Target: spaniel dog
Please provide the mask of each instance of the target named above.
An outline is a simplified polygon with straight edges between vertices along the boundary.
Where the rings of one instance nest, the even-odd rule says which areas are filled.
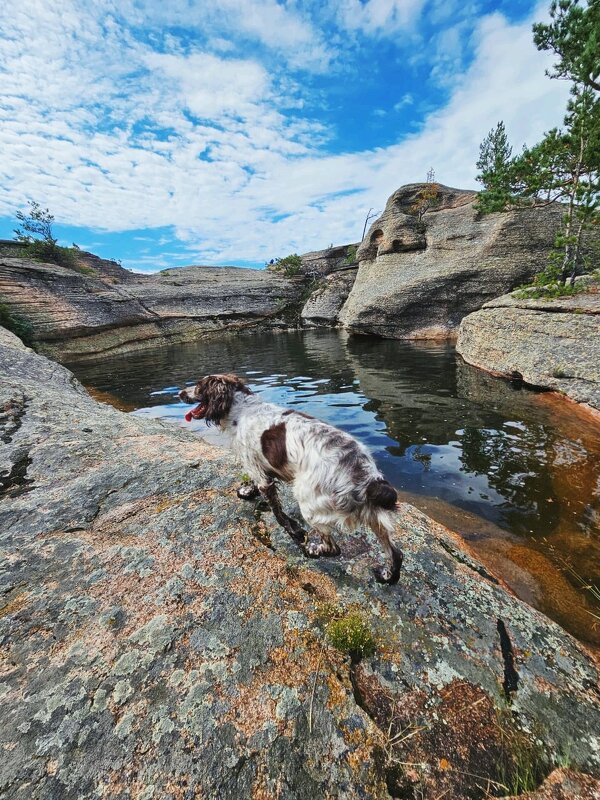
[[[309,557],[336,556],[341,552],[332,534],[338,526],[353,530],[363,523],[376,534],[387,556],[387,564],[374,570],[376,581],[394,585],[398,580],[403,557],[401,550],[389,539],[395,528],[396,491],[382,476],[367,449],[348,434],[303,413],[264,402],[249,389],[241,379],[231,373],[205,376],[192,388],[183,389],[178,395],[183,402],[197,405],[186,415],[186,419],[205,419],[208,424],[217,424],[231,435],[234,452],[252,481],[238,488],[238,497],[252,499],[262,495],[269,505],[277,521]],[[298,522],[284,513],[278,498],[276,480],[291,484],[303,517],[312,529],[309,535]]]

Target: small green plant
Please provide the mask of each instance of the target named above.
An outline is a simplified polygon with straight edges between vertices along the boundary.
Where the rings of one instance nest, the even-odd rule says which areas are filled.
[[[344,263],[349,265],[355,263],[357,254],[358,246],[356,245],[350,245],[348,248]]]
[[[239,479],[242,483],[250,483],[251,481],[250,476],[245,472],[244,472],[240,474]]]
[[[42,240],[33,240],[28,245],[24,252],[24,256],[36,261],[47,263],[53,263],[66,268],[80,271],[84,274],[95,274],[95,271],[88,267],[78,265],[76,258],[76,251],[72,248],[63,247],[53,243]]]
[[[6,304],[0,303],[0,325],[14,334],[26,345],[31,345],[33,334],[33,327],[28,321],[10,311]]]
[[[326,636],[329,642],[337,649],[356,658],[368,657],[376,651],[376,638],[364,619],[358,612],[351,612],[328,623],[325,629]]]
[[[497,766],[498,787],[502,787],[504,793],[511,795],[518,795],[535,790],[541,783],[549,772],[550,766],[549,760],[541,745],[515,726],[510,706],[496,708],[496,723],[500,736],[502,753]]]
[[[552,375],[553,377],[558,379],[562,379],[567,377],[567,374],[564,369],[558,367],[553,370]]]
[[[566,296],[573,296],[584,290],[583,286],[576,284],[562,284],[554,273],[553,267],[549,265],[546,269],[536,275],[532,283],[519,286],[513,295],[518,299],[555,299]]]
[[[341,619],[344,615],[344,611],[340,607],[328,602],[319,602],[316,606],[316,619],[318,624],[322,627],[326,627],[332,621]]]
[[[299,275],[302,270],[302,257],[295,253],[282,258],[277,258],[271,266],[274,271],[281,272],[287,277],[293,277]]]

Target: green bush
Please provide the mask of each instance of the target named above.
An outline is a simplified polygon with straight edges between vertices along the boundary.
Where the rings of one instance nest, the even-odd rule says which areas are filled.
[[[294,277],[301,273],[302,269],[302,257],[295,253],[282,258],[277,258],[271,268],[276,271],[281,272],[287,277]]]
[[[95,272],[89,268],[80,268],[77,262],[75,248],[70,248],[62,247],[52,242],[43,240],[36,240],[29,243],[23,255],[39,262],[53,263],[66,268],[88,273],[92,274]]]
[[[348,247],[348,249],[344,264],[352,264],[356,262],[356,259],[358,247],[357,245],[352,245]]]
[[[33,336],[33,328],[31,324],[21,317],[11,312],[6,304],[0,302],[0,325],[14,334],[26,345],[31,345]]]
[[[575,285],[556,283],[551,283],[545,284],[534,281],[532,284],[520,286],[514,293],[515,297],[522,300],[533,299],[553,299],[566,296],[572,296],[579,293],[584,288]]]
[[[328,623],[325,630],[327,638],[332,645],[342,652],[361,658],[371,656],[376,651],[376,638],[363,618],[359,613],[353,612],[345,615]]]

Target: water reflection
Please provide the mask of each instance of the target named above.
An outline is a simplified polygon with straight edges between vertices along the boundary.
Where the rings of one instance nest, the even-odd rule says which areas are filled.
[[[597,580],[600,573],[600,428],[565,403],[514,386],[464,365],[450,344],[412,343],[355,337],[332,331],[230,335],[169,349],[76,368],[77,376],[87,385],[112,396],[123,407],[182,423],[183,408],[176,398],[176,389],[206,373],[232,371],[244,376],[265,399],[305,410],[351,432],[370,447],[381,469],[406,497],[467,537],[486,556],[492,559],[518,593],[535,603],[583,639],[600,642],[589,594],[572,573],[564,575],[565,558],[584,582]],[[189,427],[205,434],[204,422]]]

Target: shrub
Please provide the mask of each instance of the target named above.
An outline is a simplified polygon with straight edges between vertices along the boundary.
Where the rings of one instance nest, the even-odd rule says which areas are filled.
[[[344,263],[348,264],[352,264],[356,262],[356,259],[358,247],[357,245],[352,245],[348,247],[347,254],[345,258],[345,262]]]
[[[33,336],[33,327],[28,321],[10,311],[7,305],[0,302],[0,325],[16,335],[25,345],[31,345]]]
[[[367,657],[373,654],[376,649],[376,639],[363,617],[358,613],[352,611],[339,619],[335,619],[327,624],[325,631],[327,638],[333,646],[342,652],[358,658]]]
[[[276,271],[281,272],[287,277],[294,277],[301,273],[302,269],[302,257],[295,253],[282,258],[277,258],[271,268]]]
[[[92,273],[94,272],[88,268],[79,268],[76,258],[76,251],[72,248],[62,247],[52,242],[41,240],[36,240],[29,243],[23,255],[37,261],[56,264],[69,269],[78,269],[83,272],[87,269],[87,272]]]

